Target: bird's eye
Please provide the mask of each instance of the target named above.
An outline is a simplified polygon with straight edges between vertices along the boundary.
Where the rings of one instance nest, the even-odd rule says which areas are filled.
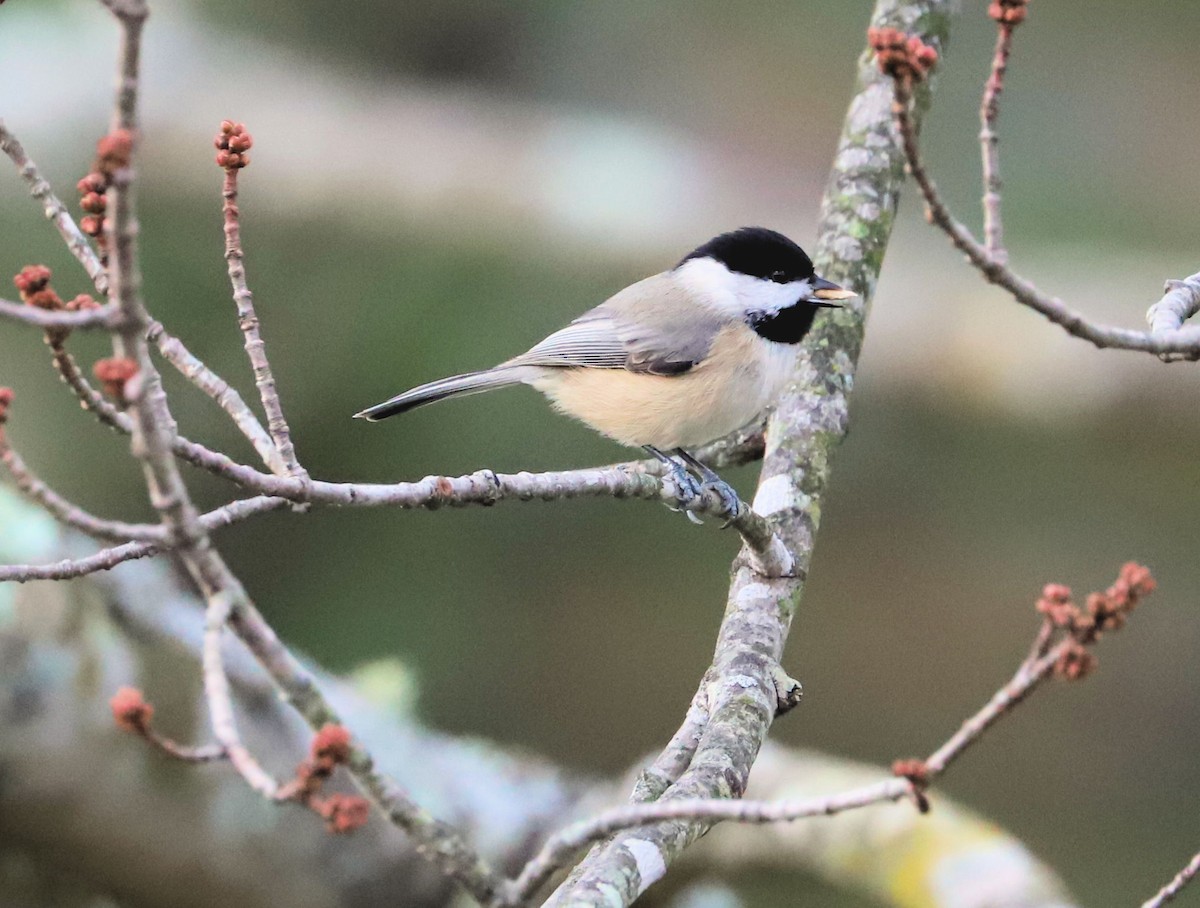
[[[787,283],[787,275],[785,271],[779,270],[771,273],[770,280],[776,283]]]

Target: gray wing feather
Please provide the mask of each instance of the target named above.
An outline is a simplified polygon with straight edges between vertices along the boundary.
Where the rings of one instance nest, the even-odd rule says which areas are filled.
[[[659,275],[633,285],[599,306],[583,314],[566,327],[550,335],[525,353],[509,361],[504,365],[532,365],[553,367],[616,368],[662,375],[675,375],[688,371],[707,354],[713,337],[726,320],[680,299],[670,286],[662,286],[664,275]],[[655,305],[637,305],[650,294],[655,294]]]
[[[547,366],[604,368],[624,368],[628,352],[610,320],[590,319],[586,321],[580,319],[547,337],[525,353],[510,362],[514,363]]]

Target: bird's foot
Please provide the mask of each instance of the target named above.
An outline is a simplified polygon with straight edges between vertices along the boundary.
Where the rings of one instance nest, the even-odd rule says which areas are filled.
[[[668,508],[677,512],[683,512],[692,523],[699,524],[703,522],[695,511],[705,505],[706,497],[703,486],[688,470],[684,464],[652,446],[646,444],[645,450],[662,463],[666,468],[662,481],[663,494]]]
[[[706,499],[705,486],[691,475],[683,465],[671,460],[669,470],[663,479],[664,494],[675,501],[675,506],[667,505],[671,510],[683,513],[692,523],[699,525],[704,522],[695,512],[704,506]]]
[[[720,511],[717,516],[724,518],[723,529],[731,525],[741,512],[746,507],[735,490],[727,483],[718,477],[714,479],[705,479],[701,484],[701,489],[705,492],[713,492],[720,503]]]
[[[712,492],[716,497],[720,506],[715,516],[724,518],[723,529],[728,527],[746,508],[735,490],[712,469],[682,448],[677,448],[675,454],[693,470],[701,478],[701,489],[703,493]]]

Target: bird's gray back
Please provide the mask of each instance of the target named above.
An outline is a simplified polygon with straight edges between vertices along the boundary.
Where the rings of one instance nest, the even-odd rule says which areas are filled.
[[[662,375],[673,375],[685,373],[705,357],[718,331],[733,322],[730,316],[692,296],[674,280],[672,272],[664,272],[631,285],[577,318],[568,326],[550,335],[527,352],[504,364],[594,368],[616,368]]]

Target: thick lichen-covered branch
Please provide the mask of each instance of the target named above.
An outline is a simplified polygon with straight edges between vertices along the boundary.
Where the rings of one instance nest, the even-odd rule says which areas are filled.
[[[783,396],[768,427],[766,452],[754,509],[770,519],[797,561],[796,578],[764,578],[740,560],[736,565],[713,664],[704,681],[709,711],[687,769],[661,794],[661,799],[739,797],[776,711],[778,664],[814,547],[832,453],[848,430],[848,398],[864,333],[865,319],[890,234],[904,172],[904,157],[891,117],[891,85],[865,54],[860,64],[858,88],[848,113],[823,204],[815,262],[818,272],[860,293],[861,304],[835,311],[819,322],[804,343],[804,355],[795,385]],[[710,826],[705,822],[674,821],[640,827],[595,848],[550,900],[553,905],[627,905],[665,873],[668,865]],[[899,27],[939,45],[948,33],[950,0],[880,0],[874,13],[873,24]]]

